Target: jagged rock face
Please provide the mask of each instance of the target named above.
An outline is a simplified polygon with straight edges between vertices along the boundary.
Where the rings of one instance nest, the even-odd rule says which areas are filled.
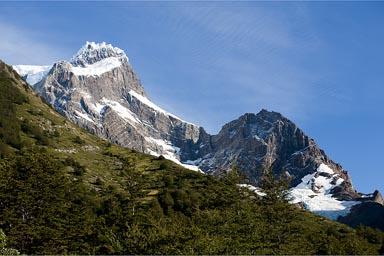
[[[101,60],[113,57],[126,58],[126,55],[124,51],[118,48],[111,45],[105,43],[97,44],[93,42],[86,42],[86,43],[77,53],[77,54],[72,57],[70,61],[74,66],[78,66],[85,67],[89,65],[100,61]]]
[[[47,66],[40,67],[18,66],[19,73],[32,81],[42,80],[33,86],[51,105],[69,119],[97,136],[123,146],[154,155],[162,155],[176,162],[187,164],[193,169],[199,169],[206,173],[224,172],[234,166],[239,166],[252,181],[257,181],[264,170],[271,168],[277,174],[285,174],[291,177],[292,194],[297,196],[295,200],[303,203],[303,207],[317,211],[328,210],[335,217],[335,211],[344,214],[354,205],[359,203],[357,199],[361,197],[354,189],[348,173],[339,165],[330,160],[317,144],[292,122],[278,113],[263,110],[257,114],[248,113],[225,125],[217,135],[209,135],[203,128],[184,121],[158,107],[149,100],[141,83],[123,50],[104,43],[98,44],[87,42],[69,62],[64,61],[54,64],[48,73]],[[348,200],[348,204],[335,199]]]
[[[117,67],[112,66],[111,70],[105,69],[98,72],[97,67],[92,67],[92,63],[87,67],[80,68],[68,62],[64,61],[54,64],[45,79],[34,85],[34,89],[39,92],[53,105],[64,108],[72,102],[65,101],[69,96],[72,101],[82,99],[86,102],[97,102],[106,97],[112,100],[120,100],[128,97],[129,91],[133,90],[144,97],[145,93],[140,81],[134,72],[128,61],[128,57],[120,57],[117,59],[112,59],[117,62],[113,64]],[[84,63],[84,60],[75,60],[78,62]],[[92,69],[96,69],[92,75]]]
[[[54,64],[46,77],[41,81],[33,86],[47,101],[66,117],[96,135],[120,145],[143,152],[155,154],[162,154],[177,160],[179,148],[188,153],[186,142],[193,143],[197,141],[199,137],[200,127],[183,121],[159,108],[148,99],[139,79],[133,70],[124,52],[120,49],[104,43],[98,44],[87,42],[73,58],[70,62],[64,61]]]
[[[335,190],[340,196],[344,194],[352,194],[351,198],[356,196],[347,172],[343,170],[341,166],[331,161],[312,139],[307,136],[293,123],[278,113],[264,110],[257,114],[246,114],[235,120],[223,126],[222,130],[216,135],[205,138],[200,141],[201,152],[195,159],[200,159],[199,166],[202,170],[208,173],[212,173],[218,170],[218,168],[227,169],[233,165],[240,166],[249,176],[255,182],[265,169],[272,168],[276,174],[287,173],[292,179],[292,186],[296,186],[305,175],[315,172],[322,162],[330,167],[344,179],[344,184]]]
[[[374,194],[373,192],[373,202],[378,203],[384,206],[384,200],[381,194],[378,190],[375,190]]]
[[[314,172],[323,163],[329,166],[344,179],[344,183],[334,189],[333,193],[343,199],[351,199],[356,196],[349,177],[341,166],[332,162],[313,140],[308,137],[293,123],[278,113],[264,110],[257,114],[248,113],[225,125],[217,135],[209,135],[200,127],[183,121],[159,108],[148,99],[141,83],[123,50],[104,43],[98,44],[87,42],[69,62],[64,61],[54,64],[44,79],[33,86],[48,102],[69,119],[98,136],[120,145],[151,154],[162,154],[172,159],[197,165],[203,172],[210,173],[229,169],[233,166],[240,166],[248,175],[251,180],[256,181],[264,169],[273,168],[274,173],[288,173],[292,178],[292,186],[299,184],[304,176]]]
[[[384,221],[383,223],[384,215],[384,205],[371,201],[367,201],[357,205],[353,207],[348,215],[339,217],[338,220],[343,223],[356,228],[360,225],[368,226],[370,227],[379,229],[384,232]]]

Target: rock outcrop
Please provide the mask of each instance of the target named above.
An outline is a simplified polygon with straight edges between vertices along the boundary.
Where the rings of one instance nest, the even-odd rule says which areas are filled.
[[[370,201],[368,201],[363,203],[356,205],[352,208],[348,215],[344,216],[340,216],[337,220],[343,223],[356,228],[360,225],[368,226],[373,228],[377,228],[384,232],[384,221],[383,223],[384,215],[384,205]]]
[[[50,104],[67,118],[96,135],[117,144],[147,153],[163,155],[177,162],[179,158],[179,151],[188,152],[186,144],[196,142],[199,136],[200,127],[181,120],[158,107],[149,100],[140,81],[129,62],[128,58],[122,50],[104,43],[98,44],[87,42],[69,62],[63,61],[55,63],[43,80],[33,85],[34,89],[42,95]]]
[[[288,174],[291,178],[292,186],[299,184],[304,176],[314,172],[322,163],[327,165],[344,179],[344,183],[333,190],[333,193],[345,199],[350,199],[358,197],[358,195],[353,187],[348,173],[338,164],[329,159],[325,152],[319,148],[317,144],[292,122],[278,113],[263,110],[257,114],[248,113],[233,121],[225,125],[217,135],[203,137],[197,142],[200,149],[199,154],[193,159],[204,172],[211,173],[215,172],[218,167],[225,169],[229,168],[233,165],[241,167],[248,175],[255,182],[262,173],[262,169],[267,169],[271,168],[277,174]]]
[[[124,51],[105,43],[99,44],[87,42],[71,60],[55,63],[48,72],[47,68],[24,66],[15,67],[27,80],[34,81],[33,88],[44,97],[46,101],[66,117],[96,135],[119,145],[154,155],[162,155],[191,169],[198,169],[210,174],[227,170],[238,165],[251,181],[257,181],[264,169],[272,169],[274,173],[291,176],[291,188],[296,191],[296,199],[309,209],[326,209],[336,216],[334,211],[346,214],[348,209],[359,202],[364,195],[358,194],[353,187],[348,172],[343,169],[341,165],[333,162],[317,144],[292,122],[279,113],[263,110],[256,114],[248,113],[224,125],[218,135],[210,135],[201,127],[184,121],[160,108],[150,101],[138,77],[135,73]],[[375,201],[381,201],[379,197]]]

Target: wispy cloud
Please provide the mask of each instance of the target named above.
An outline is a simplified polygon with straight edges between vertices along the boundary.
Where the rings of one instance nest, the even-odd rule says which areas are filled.
[[[203,80],[211,82],[212,89],[215,93],[208,98],[209,103],[200,104],[205,107],[214,106],[218,101],[223,103],[222,109],[234,107],[226,104],[224,98],[231,98],[231,105],[236,101],[237,109],[249,112],[256,112],[262,108],[279,111],[292,118],[299,119],[305,119],[311,108],[311,102],[315,97],[319,88],[314,85],[318,76],[304,66],[301,62],[310,56],[313,52],[321,50],[322,42],[311,26],[311,18],[306,9],[303,5],[296,6],[294,3],[285,5],[269,3],[210,3],[188,3],[178,5],[177,12],[178,24],[182,23],[188,26],[179,25],[180,33],[185,34],[190,38],[190,42],[199,41],[204,42],[204,47],[192,44],[186,45],[194,55],[190,57],[193,62],[190,67],[190,71],[193,72]],[[287,16],[287,10],[281,8],[291,8]]]
[[[1,36],[0,45],[0,58],[7,63],[13,65],[18,64],[41,65],[51,64],[66,57],[63,53],[57,46],[46,43],[35,33],[26,29],[15,26],[11,24],[0,21],[0,32]]]
[[[191,3],[188,5],[182,5],[181,11],[183,16],[190,19],[203,30],[215,34],[216,37],[222,38],[235,44],[234,46],[241,46],[243,42],[254,42],[256,45],[261,43],[279,47],[286,47],[291,46],[294,40],[286,28],[286,25],[281,22],[278,17],[267,14],[268,9],[262,8],[252,8],[252,10],[247,9],[247,3],[241,3],[237,4],[229,3],[213,3],[199,4]]]

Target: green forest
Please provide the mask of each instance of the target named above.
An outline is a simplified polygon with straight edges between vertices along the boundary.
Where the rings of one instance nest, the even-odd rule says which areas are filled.
[[[266,171],[260,184],[267,196],[261,197],[247,189],[237,186],[241,180],[236,169],[220,176],[205,175],[185,169],[163,158],[146,155],[129,149],[122,148],[97,138],[67,120],[50,107],[8,66],[1,62],[0,69],[0,254],[216,254],[384,254],[384,234],[378,230],[361,226],[355,229],[308,212],[291,205],[285,197],[284,182]]]

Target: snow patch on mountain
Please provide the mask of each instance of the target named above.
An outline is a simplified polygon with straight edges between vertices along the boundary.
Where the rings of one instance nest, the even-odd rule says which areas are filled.
[[[332,192],[335,187],[350,184],[349,176],[341,169],[333,169],[322,163],[316,170],[310,169],[324,154],[301,130],[278,113],[263,110],[257,115],[248,113],[224,127],[222,134],[213,136],[205,133],[200,127],[187,122],[157,106],[147,97],[139,79],[135,74],[124,51],[105,42],[101,43],[87,42],[70,61],[58,62],[53,70],[50,66],[28,66],[24,65],[14,66],[18,73],[23,76],[29,84],[34,85],[36,91],[44,96],[50,104],[83,127],[90,129],[115,142],[141,150],[156,156],[160,155],[189,169],[199,171],[199,167],[209,173],[213,173],[217,167],[227,168],[232,160],[240,158],[247,169],[252,169],[260,164],[265,165],[279,160],[284,172],[289,171],[296,183],[302,182],[290,190],[293,199],[292,203],[301,203],[307,210],[335,219],[341,215],[346,215],[357,201],[340,201],[333,197]],[[294,153],[287,159],[283,158],[285,145],[293,145]],[[299,170],[288,168],[289,164],[305,162],[306,166],[299,165]],[[112,126],[119,132],[110,132],[102,128]],[[129,125],[133,133],[124,133]],[[257,188],[247,187],[259,194]],[[276,149],[276,156],[268,149]],[[181,162],[180,157],[191,160]],[[244,146],[251,151],[244,151]],[[107,113],[113,114],[110,119]],[[193,141],[193,145],[188,144]],[[255,142],[257,147],[253,147]]]
[[[348,214],[353,206],[361,202],[355,201],[342,201],[333,197],[331,190],[335,187],[339,186],[344,180],[328,166],[322,163],[317,169],[316,173],[309,174],[303,177],[301,183],[295,187],[289,190],[290,202],[292,204],[302,203],[305,209],[333,220],[335,220],[340,216],[344,216]],[[260,196],[265,196],[265,194],[260,188],[247,184],[239,184],[238,186],[247,188]]]
[[[75,115],[77,115],[77,116],[86,120],[92,123],[96,123],[86,114],[82,113],[78,111],[75,111]]]
[[[262,140],[260,139],[266,140],[267,136],[270,134],[274,127],[273,124],[268,121],[264,120],[270,127],[267,130],[266,127],[261,127],[257,124],[250,124],[249,127],[252,138],[253,137],[257,140]]]
[[[185,163],[183,164],[193,165],[197,166],[202,160],[202,158],[199,158],[195,160],[188,160],[182,163]]]
[[[356,201],[341,201],[333,197],[331,190],[335,187],[340,185],[344,180],[328,166],[322,163],[318,168],[316,172],[305,176],[302,178],[302,182],[298,185],[290,190],[292,198],[291,204],[302,202],[307,210],[329,218],[336,220],[338,216],[344,216],[348,214],[352,206],[360,203]]]
[[[325,164],[322,163],[318,168],[317,171],[319,173],[323,173],[334,174],[335,172],[329,167]]]
[[[107,107],[107,105],[98,103],[97,102],[93,104],[93,107],[100,116],[103,115],[103,114],[105,111]]]
[[[187,123],[192,124],[188,122],[183,120],[180,118],[164,110],[155,104],[147,98],[143,96],[132,90],[130,90],[129,93],[130,95],[138,100],[142,103],[146,105],[152,109],[165,115],[169,117],[172,117],[181,121],[185,123]],[[192,125],[194,125],[193,123]]]
[[[232,139],[237,135],[238,131],[236,130],[232,130],[234,131],[230,131],[229,136],[230,139]]]
[[[172,146],[171,142],[160,139],[156,139],[151,137],[146,137],[145,140],[154,144],[158,147],[160,147],[164,152],[163,156],[165,157],[170,156],[168,157],[178,159],[177,156],[177,154],[180,150],[180,148],[173,146]]]
[[[122,105],[118,102],[110,100],[103,98],[101,102],[106,104],[104,105],[100,104],[96,105],[98,107],[96,107],[99,111],[100,114],[102,114],[102,110],[103,112],[105,106],[109,106],[110,107],[121,117],[125,120],[127,121],[131,121],[135,123],[140,123],[141,121],[137,118],[135,114],[133,113],[127,108]]]
[[[153,143],[155,147],[158,147],[157,150],[158,151],[148,150],[148,153],[155,156],[159,156],[161,154],[157,153],[157,152],[162,151],[162,155],[167,159],[172,161],[190,170],[197,171],[203,173],[205,173],[199,169],[198,166],[192,165],[188,163],[181,163],[179,159],[179,156],[180,148],[174,146],[173,147],[171,142],[166,140],[151,138],[153,137],[147,137],[144,139],[151,143]]]
[[[44,79],[52,67],[52,66],[49,65],[45,66],[23,65],[15,65],[11,67],[13,67],[19,75],[25,78],[26,78],[26,82],[31,85],[33,85],[39,82],[43,79]]]
[[[115,57],[124,58],[128,61],[128,58],[123,50],[117,47],[111,45],[104,42],[100,43],[91,42],[87,41],[79,50],[70,60],[70,63],[76,66],[87,64],[94,64],[92,63],[101,58]]]
[[[118,57],[108,57],[110,58],[103,59],[93,64],[86,64],[85,67],[75,66],[72,67],[72,72],[77,76],[99,76],[103,74],[121,66],[122,64]]]
[[[176,163],[182,166],[187,169],[198,172],[204,174],[205,174],[198,166],[186,164],[185,163],[181,163],[180,161],[177,162],[173,161]]]
[[[239,184],[240,187],[246,188],[252,191],[258,195],[262,197],[263,197],[267,194],[263,192],[262,191],[260,188],[247,184]]]

